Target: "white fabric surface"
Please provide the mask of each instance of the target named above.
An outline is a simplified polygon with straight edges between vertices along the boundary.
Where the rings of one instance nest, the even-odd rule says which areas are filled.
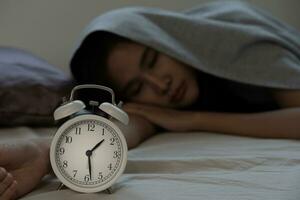
[[[23,198],[23,200],[52,199],[76,200],[83,199],[91,200],[102,199],[130,200],[139,199],[167,199],[198,199],[247,200],[251,199],[300,200],[300,141],[292,140],[260,139],[209,133],[163,133],[155,136],[143,143],[139,147],[129,151],[129,159],[125,173],[114,186],[114,193],[109,195],[105,193],[91,194],[82,194],[65,189],[60,191],[55,191],[59,184],[58,180],[50,175],[46,177],[38,188]],[[51,135],[55,133],[55,128],[45,128],[33,129],[26,127],[0,128],[0,141],[18,138],[31,138]]]

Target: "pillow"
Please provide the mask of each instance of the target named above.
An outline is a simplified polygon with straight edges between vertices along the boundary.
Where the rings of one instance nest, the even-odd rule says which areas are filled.
[[[54,110],[62,101],[62,97],[68,95],[74,85],[74,81],[61,70],[51,65],[45,61],[30,53],[19,49],[4,47],[0,47],[0,126],[11,126],[22,125],[37,126],[54,125],[53,114]]]

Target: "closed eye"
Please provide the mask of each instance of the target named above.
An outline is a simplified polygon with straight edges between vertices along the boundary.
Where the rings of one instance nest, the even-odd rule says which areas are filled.
[[[143,69],[150,69],[154,67],[157,61],[160,53],[155,50],[148,47],[147,46],[144,50],[142,55],[140,59],[140,68]],[[131,80],[133,81],[130,81],[123,91],[125,91],[125,96],[130,97],[138,95],[141,91],[143,86],[143,84],[141,81],[135,80]]]
[[[147,47],[144,52],[142,56],[140,64],[141,64],[141,68],[144,69],[148,69],[154,67],[155,64],[157,60],[159,53],[153,49]]]
[[[155,64],[157,61],[159,53],[157,51],[153,50],[153,54],[151,60],[148,65],[148,68],[153,68]]]

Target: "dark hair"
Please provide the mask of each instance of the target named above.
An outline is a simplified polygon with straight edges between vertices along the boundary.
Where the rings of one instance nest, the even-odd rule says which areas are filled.
[[[71,72],[75,80],[79,84],[97,84],[106,86],[112,88],[116,94],[117,97],[124,99],[124,97],[118,89],[110,80],[110,78],[107,72],[107,58],[110,52],[117,44],[127,42],[133,42],[128,39],[123,37],[109,32],[101,31],[97,31],[88,35],[84,40],[78,49],[75,53],[70,63]]]

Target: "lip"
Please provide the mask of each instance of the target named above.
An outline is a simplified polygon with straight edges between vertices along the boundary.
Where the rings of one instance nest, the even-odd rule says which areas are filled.
[[[182,81],[180,84],[172,94],[171,97],[171,102],[176,102],[180,101],[183,97],[186,91],[186,86],[185,81]]]

